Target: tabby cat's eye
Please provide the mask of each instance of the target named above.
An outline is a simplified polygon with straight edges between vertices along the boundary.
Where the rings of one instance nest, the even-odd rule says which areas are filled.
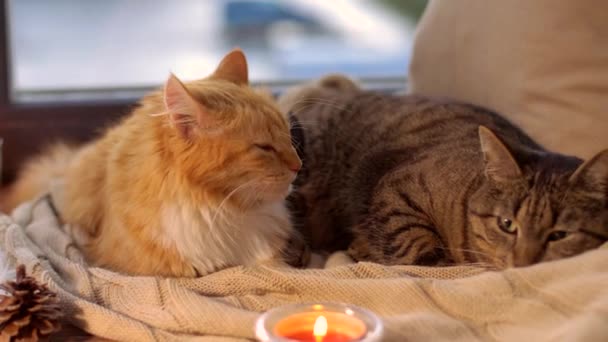
[[[271,145],[265,144],[254,144],[255,147],[262,150],[266,152],[273,152],[276,150]]]
[[[507,218],[498,217],[497,219],[497,223],[500,229],[507,233],[512,234],[516,233],[517,229],[517,225],[513,223],[513,221]]]
[[[549,242],[556,241],[563,239],[568,236],[568,232],[564,231],[554,231],[550,233],[547,239]]]

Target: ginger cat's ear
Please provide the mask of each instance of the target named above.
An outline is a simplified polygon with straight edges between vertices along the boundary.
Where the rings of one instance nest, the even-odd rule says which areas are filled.
[[[485,174],[491,179],[498,182],[502,181],[511,180],[519,178],[522,174],[521,170],[517,162],[513,157],[511,153],[501,140],[489,129],[484,126],[479,126],[479,136],[481,148],[483,154],[485,165]]]
[[[205,106],[195,100],[184,85],[175,75],[171,74],[165,84],[164,91],[164,101],[167,112],[168,111],[171,124],[176,128],[182,137],[187,138],[192,138],[196,128],[201,128],[206,129],[214,127],[216,123]]]
[[[240,85],[248,85],[248,68],[246,58],[242,50],[236,48],[227,54],[222,60],[217,68],[214,72],[211,77],[217,79],[225,80]]]

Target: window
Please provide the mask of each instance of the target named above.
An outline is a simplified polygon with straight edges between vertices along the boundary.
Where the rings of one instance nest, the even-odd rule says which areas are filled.
[[[203,77],[210,73],[223,55],[233,47],[240,46],[248,56],[252,82],[280,88],[292,83],[316,77],[329,72],[343,72],[363,80],[368,86],[381,85],[403,86],[409,60],[414,26],[422,7],[410,6],[426,1],[322,0],[150,0],[142,1],[108,0],[3,0],[2,5],[2,45],[3,95],[0,114],[0,138],[4,139],[4,175],[10,177],[19,162],[46,141],[66,136],[78,141],[90,138],[95,130],[128,111],[128,106],[147,91],[160,85],[171,71],[185,80]]]
[[[344,72],[359,77],[390,78],[405,77],[413,30],[413,20],[396,15],[376,1],[338,0],[292,0],[288,1],[266,0],[161,0],[133,1],[115,0],[93,1],[71,0],[9,0],[10,41],[12,65],[12,98],[19,102],[39,100],[63,100],[78,94],[80,98],[95,98],[113,96],[136,97],[142,92],[161,83],[171,70],[184,79],[200,78],[208,74],[223,54],[235,46],[243,48],[251,63],[251,77],[254,81],[272,83],[306,79],[330,72]]]

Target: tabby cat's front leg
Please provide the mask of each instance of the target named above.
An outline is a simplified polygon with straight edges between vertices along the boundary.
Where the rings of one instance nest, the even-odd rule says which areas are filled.
[[[449,263],[447,253],[437,233],[436,229],[422,209],[405,192],[394,189],[389,189],[375,198],[365,218],[351,229],[353,236],[353,241],[349,247],[348,254],[356,260],[361,261],[371,261],[388,265],[441,265]]]
[[[286,246],[283,248],[281,258],[289,265],[296,267],[303,267],[307,266],[310,260],[311,252],[310,248],[304,238],[300,234],[294,233],[287,242]]]
[[[388,265],[426,265],[430,266],[447,264],[448,262],[441,243],[436,234],[430,232],[424,228],[412,227],[406,232],[401,232],[398,237],[393,237],[394,234],[382,235],[362,234],[356,233],[352,243],[349,247],[348,253],[354,260],[361,261],[370,261]],[[359,227],[359,231],[369,229],[369,227]]]

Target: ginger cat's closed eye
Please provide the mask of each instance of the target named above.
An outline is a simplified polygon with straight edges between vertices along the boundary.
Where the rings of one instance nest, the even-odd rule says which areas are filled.
[[[293,232],[284,201],[301,163],[291,144],[288,122],[269,99],[249,88],[246,59],[241,50],[234,50],[224,58],[214,73],[208,78],[184,84],[174,76],[170,76],[163,90],[146,96],[131,115],[109,130],[99,139],[80,148],[56,147],[53,155],[34,160],[27,165],[5,201],[5,207],[9,208],[46,190],[45,177],[51,165],[65,181],[64,198],[60,207],[62,219],[87,237],[81,246],[90,263],[131,274],[176,276],[194,276],[230,266],[250,263],[280,256]]]

